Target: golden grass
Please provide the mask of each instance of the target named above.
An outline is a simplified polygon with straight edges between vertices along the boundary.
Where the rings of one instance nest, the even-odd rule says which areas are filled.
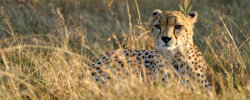
[[[3,99],[99,99],[190,99],[223,99],[227,100],[242,99],[248,100],[250,97],[250,67],[250,51],[249,34],[250,30],[249,17],[249,0],[234,1],[228,0],[222,0],[200,1],[194,0],[190,1],[193,10],[198,10],[199,15],[199,19],[196,25],[194,38],[195,42],[203,53],[204,57],[211,66],[214,86],[213,98],[198,92],[194,92],[186,91],[178,87],[175,83],[171,83],[165,86],[142,82],[142,79],[137,78],[132,75],[121,81],[114,80],[107,85],[101,85],[95,82],[93,78],[88,77],[89,71],[86,62],[95,56],[111,50],[120,48],[133,49],[154,49],[153,42],[146,25],[149,16],[153,10],[157,8],[162,9],[179,10],[179,1],[173,0],[165,1],[167,0],[142,0],[109,0],[105,1],[95,0],[33,0],[35,1],[21,0],[12,1],[4,0],[0,2],[0,36],[0,98]],[[186,13],[191,7],[188,3],[189,0],[181,0],[180,10]],[[83,80],[79,80],[80,75],[86,76]],[[112,76],[115,78],[119,76]]]

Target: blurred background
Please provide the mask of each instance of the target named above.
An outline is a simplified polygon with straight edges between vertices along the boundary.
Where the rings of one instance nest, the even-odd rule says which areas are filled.
[[[108,38],[110,33],[120,34],[121,32],[128,33],[129,31],[129,22],[131,21],[132,25],[135,26],[140,24],[139,21],[143,23],[147,22],[150,14],[154,9],[169,10],[180,10],[179,5],[182,1],[180,0],[118,0],[0,0],[1,12],[1,22],[3,22],[4,16],[8,16],[10,22],[13,27],[13,31],[18,35],[37,34],[45,34],[54,33],[55,29],[57,25],[56,20],[57,17],[54,10],[58,8],[60,9],[60,13],[64,18],[64,23],[69,27],[77,27],[82,30],[86,30],[88,34],[95,33],[103,37],[101,41],[103,41]],[[191,0],[190,5],[192,5],[192,11],[198,11],[199,16],[199,20],[197,26],[206,27],[209,29],[211,27],[205,24],[203,20],[214,22],[216,22],[216,17],[218,17],[214,15],[220,13],[222,17],[225,15],[235,22],[245,36],[249,31],[250,13],[249,9],[250,1],[248,0]],[[11,35],[2,30],[0,32],[1,38],[5,38]],[[0,23],[2,28],[6,28],[6,24],[5,26],[4,23]],[[117,18],[120,24],[121,25],[117,25],[115,18]],[[232,34],[236,35],[241,33],[233,32]],[[234,28],[231,30],[240,30]],[[129,12],[130,16],[128,16],[128,8]],[[138,6],[135,5],[137,1]],[[128,18],[131,17],[131,20]],[[201,34],[205,32],[201,32]]]

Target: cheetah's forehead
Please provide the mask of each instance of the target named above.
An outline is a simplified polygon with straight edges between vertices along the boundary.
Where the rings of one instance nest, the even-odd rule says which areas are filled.
[[[160,16],[159,17],[160,23],[166,25],[176,25],[176,24],[181,22],[185,22],[185,17],[186,19],[185,15],[180,12],[176,11],[166,11]]]

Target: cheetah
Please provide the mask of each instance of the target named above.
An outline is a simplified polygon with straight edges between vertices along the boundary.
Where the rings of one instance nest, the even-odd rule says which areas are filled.
[[[110,80],[110,76],[107,75],[109,74],[102,69],[107,68],[112,68],[113,66],[110,62],[117,63],[111,71],[113,73],[123,73],[128,74],[128,70],[127,72],[126,69],[132,69],[135,73],[140,74],[145,70],[147,76],[156,77],[156,73],[160,73],[162,76],[162,80],[168,80],[168,72],[163,69],[168,69],[172,66],[172,67],[177,73],[181,78],[186,83],[193,88],[195,84],[197,86],[211,91],[211,86],[208,80],[207,69],[209,66],[204,59],[201,53],[193,41],[193,28],[198,16],[197,12],[192,12],[186,15],[178,11],[167,11],[163,12],[158,9],[153,11],[148,24],[151,31],[152,36],[154,40],[154,44],[157,50],[117,50],[105,53],[105,54],[92,60],[92,62],[89,62],[88,65],[93,72],[91,73],[97,81],[103,82]]]
[[[201,52],[199,51],[198,47],[194,44],[193,40],[193,36],[194,32],[193,33],[194,24],[196,21],[198,16],[197,12],[192,12],[190,13],[186,16],[180,12],[176,11],[165,11],[163,14],[162,11],[157,9],[158,10],[154,10],[152,16],[150,20],[150,25],[155,44],[156,50],[171,62],[171,64],[177,71],[184,81],[188,82],[191,81],[198,84],[201,88],[207,89],[211,91],[211,85],[208,79],[207,69],[209,66],[204,59]]]
[[[166,82],[168,77],[165,68],[166,70],[165,65],[169,64],[170,65],[164,57],[158,52],[154,50],[137,50],[119,49],[117,50],[105,53],[105,54],[93,59],[92,61],[88,63],[88,67],[89,66],[91,71],[91,75],[95,77],[96,81],[103,83],[105,83],[106,80],[110,80],[110,77],[106,71],[107,68],[111,70],[110,72],[117,75],[118,74],[119,76],[123,75],[127,75],[132,72],[136,75],[141,75],[140,77],[144,78],[144,77],[148,76],[147,79],[152,79],[156,77],[157,73],[161,73],[161,81]],[[124,77],[126,76],[121,76]]]

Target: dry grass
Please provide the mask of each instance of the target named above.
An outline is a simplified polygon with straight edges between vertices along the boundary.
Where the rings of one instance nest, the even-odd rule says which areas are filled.
[[[1,0],[0,3],[0,82],[0,99],[88,99],[185,99],[223,99],[227,100],[232,99],[244,99],[246,100],[250,98],[250,41],[249,43],[250,23],[249,0],[191,0],[192,10],[197,10],[199,14],[199,19],[196,24],[194,40],[202,52],[214,73],[214,98],[198,93],[190,93],[176,87],[174,83],[166,86],[157,86],[145,83],[137,78],[132,78],[122,81],[113,81],[108,85],[102,86],[97,83],[91,78],[87,77],[82,80],[78,80],[78,76],[82,74],[88,76],[88,71],[86,63],[89,59],[104,52],[119,48],[140,49],[154,49],[152,39],[146,25],[149,16],[154,9],[158,8],[164,10],[179,10],[179,6],[180,1],[174,0],[143,0]],[[188,12],[188,8],[181,4],[182,11]]]

